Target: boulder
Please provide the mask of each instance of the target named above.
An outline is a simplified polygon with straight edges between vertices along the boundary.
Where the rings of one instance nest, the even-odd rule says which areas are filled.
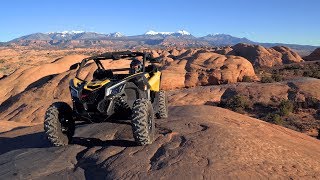
[[[266,48],[262,46],[258,45],[255,45],[240,43],[233,46],[228,46],[221,48],[215,49],[214,52],[224,55],[234,55],[243,57],[247,59],[256,67],[270,67],[278,65],[293,63],[302,62],[303,60],[300,56],[300,55],[293,51],[289,48],[284,46],[277,46],[270,48]]]
[[[162,88],[167,89],[172,89],[184,87],[192,87],[202,85],[214,85],[221,84],[234,83],[242,80],[244,76],[248,76],[255,80],[256,78],[252,64],[246,59],[238,56],[230,56],[222,55],[205,50],[189,50],[175,58],[179,58],[168,64],[163,72],[163,84]]]

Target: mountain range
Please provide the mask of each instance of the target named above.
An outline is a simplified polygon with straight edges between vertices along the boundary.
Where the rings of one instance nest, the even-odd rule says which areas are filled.
[[[106,34],[94,32],[76,31],[48,32],[50,33],[36,33],[23,36],[7,42],[0,42],[0,46],[29,46],[39,48],[62,48],[93,47],[107,47],[113,49],[132,49],[148,47],[154,47],[159,48],[176,46],[174,47],[199,47],[222,46],[234,45],[239,43],[258,44],[267,47],[278,46],[280,45],[287,46],[299,52],[307,54],[318,47],[315,46],[291,44],[275,43],[263,43],[255,42],[243,37],[243,38],[236,37],[226,34],[211,34],[201,37],[196,37],[184,30],[181,30],[176,32],[164,32],[148,31],[141,35],[126,36],[118,32]]]

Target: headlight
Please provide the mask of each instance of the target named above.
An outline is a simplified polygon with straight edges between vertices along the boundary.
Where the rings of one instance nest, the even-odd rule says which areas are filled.
[[[115,95],[121,92],[125,84],[121,84],[113,87],[109,87],[111,88],[107,89],[107,93],[106,94],[107,96],[111,95]]]

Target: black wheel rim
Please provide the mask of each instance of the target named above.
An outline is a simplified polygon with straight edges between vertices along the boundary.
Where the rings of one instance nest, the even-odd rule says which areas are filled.
[[[68,128],[66,120],[64,116],[63,116],[60,118],[61,130],[63,133],[67,133],[68,132]]]
[[[70,125],[69,122],[70,124],[70,117],[65,115],[65,111],[63,114],[60,114],[60,118],[59,119],[61,126],[61,130],[64,134],[68,134],[69,129]]]

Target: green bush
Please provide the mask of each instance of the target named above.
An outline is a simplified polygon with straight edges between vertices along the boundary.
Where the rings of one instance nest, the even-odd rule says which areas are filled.
[[[253,82],[252,78],[249,76],[245,76],[247,75],[243,76],[242,82]]]
[[[286,116],[293,112],[294,108],[294,106],[293,102],[292,102],[289,100],[282,100],[280,104],[279,111],[280,115],[282,116]]]
[[[240,112],[251,107],[250,105],[250,101],[248,100],[246,96],[239,95],[235,95],[235,96],[228,98],[227,99],[222,101],[221,104],[222,107],[225,107],[233,110],[234,111]]]
[[[308,70],[309,71],[304,71],[303,74],[303,76],[307,77],[311,77],[313,75],[312,71]]]
[[[287,66],[283,69],[288,70],[296,70],[302,68],[298,65],[290,65],[288,66]]]
[[[315,69],[309,69],[311,70],[307,70],[303,72],[303,76],[307,77],[311,77],[320,79],[320,74],[319,70]]]
[[[261,74],[265,71],[263,71],[262,68],[256,67],[254,69],[255,74]]]
[[[316,78],[320,79],[320,72],[318,71],[313,71],[313,76],[311,77]]]
[[[271,77],[274,81],[279,82],[283,80],[283,77],[279,74],[273,74]]]
[[[8,67],[0,67],[0,71],[4,71],[8,69]]]
[[[261,78],[261,83],[270,83],[274,82],[273,78],[269,76],[265,76]]]
[[[311,97],[307,97],[305,101],[306,103],[306,107],[316,109],[320,108],[319,107],[319,100],[317,98]]]
[[[280,115],[278,114],[273,113],[269,113],[267,116],[268,123],[269,122],[270,122],[274,124],[281,125],[285,124],[284,123],[284,122]]]

